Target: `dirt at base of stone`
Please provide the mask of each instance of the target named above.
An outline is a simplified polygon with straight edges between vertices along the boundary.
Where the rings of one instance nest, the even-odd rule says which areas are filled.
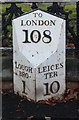
[[[46,120],[46,116],[50,116],[52,120],[52,116],[54,119],[55,120],[63,120],[66,118],[64,117],[69,118],[75,118],[73,119],[77,118],[77,114],[79,118],[79,111],[78,105],[79,101],[79,89],[71,90],[72,89],[67,89],[61,98],[57,97],[53,97],[49,99],[47,100],[49,101],[40,101],[37,103],[36,103],[33,101],[29,101],[24,97],[20,97],[19,95],[15,95],[13,92],[13,91],[4,90],[1,94],[2,94],[2,120]],[[77,111],[78,113],[76,113]],[[60,118],[62,119],[59,119]]]

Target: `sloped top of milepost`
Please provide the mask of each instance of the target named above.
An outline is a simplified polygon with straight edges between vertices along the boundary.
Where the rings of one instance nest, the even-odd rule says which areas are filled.
[[[14,20],[19,19],[21,17],[31,13],[35,11],[39,10],[46,13],[60,18],[65,20],[65,18],[60,17],[62,16],[56,15],[54,14],[41,9],[40,8],[36,8],[36,9],[23,13],[21,16],[17,16],[19,17],[12,19]]]
[[[65,24],[65,20],[53,15],[46,12],[42,10],[39,9],[32,11],[28,13],[26,13],[23,15],[13,20],[13,25],[14,37],[12,38],[17,39],[13,41],[15,41],[14,47],[16,46],[15,50],[16,49],[18,48],[21,54],[23,54],[27,59],[35,68],[42,63],[53,54],[55,53],[58,48],[58,47],[60,40],[61,33],[62,29],[61,31],[62,28],[64,33],[65,32],[64,30]],[[16,44],[18,45],[15,45]]]

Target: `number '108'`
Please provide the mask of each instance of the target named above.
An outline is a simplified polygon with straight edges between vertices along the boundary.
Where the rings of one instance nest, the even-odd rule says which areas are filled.
[[[40,31],[36,30],[33,30],[30,34],[30,40],[28,40],[28,34],[29,36],[28,31],[29,30],[23,30],[24,33],[25,31],[25,41],[22,42],[25,43],[29,43],[34,42],[32,43],[37,43],[42,39],[43,42],[46,43],[50,43],[52,40],[51,36],[51,32],[48,30],[43,31],[43,35],[42,37]]]

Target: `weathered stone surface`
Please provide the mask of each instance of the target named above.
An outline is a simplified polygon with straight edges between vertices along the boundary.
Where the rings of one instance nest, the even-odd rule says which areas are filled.
[[[14,74],[14,90],[15,92],[21,94],[19,95],[24,95],[31,99],[32,99],[35,101],[44,100],[49,98],[52,96],[56,96],[64,93],[65,87],[65,20],[41,10],[38,9],[19,17],[13,20],[13,54]]]

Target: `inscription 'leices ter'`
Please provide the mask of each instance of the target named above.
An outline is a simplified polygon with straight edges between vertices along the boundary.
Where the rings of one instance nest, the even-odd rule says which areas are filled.
[[[39,75],[40,73],[44,73],[45,80],[46,79],[56,77],[58,76],[58,71],[56,70],[61,69],[64,67],[63,62],[61,63],[56,64],[45,66],[44,65],[41,69],[39,66],[38,71]]]

